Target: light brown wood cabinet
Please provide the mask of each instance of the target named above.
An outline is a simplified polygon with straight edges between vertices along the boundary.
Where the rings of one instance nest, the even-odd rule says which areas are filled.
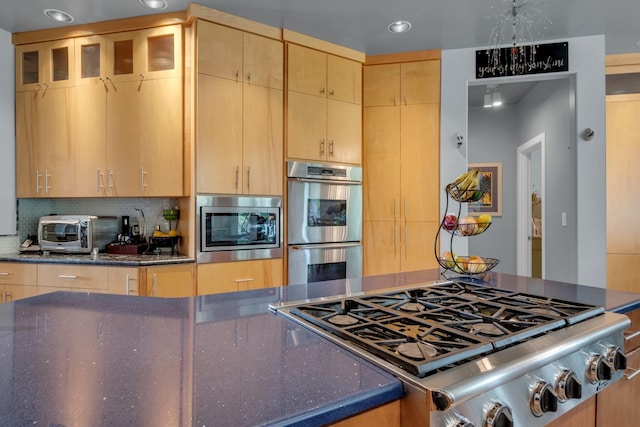
[[[223,263],[199,264],[197,267],[197,294],[202,295],[265,288],[279,286],[283,286],[283,263],[282,259],[271,259],[267,260],[258,260]]]
[[[174,25],[164,27],[99,36],[94,36],[16,47],[16,117],[17,197],[176,196],[182,196],[183,140],[182,26]],[[36,74],[34,61],[40,63]]]
[[[291,158],[344,163],[362,164],[362,121],[361,96],[362,84],[361,63],[309,48],[290,43],[287,47],[288,51],[288,69],[287,146],[287,156]]]
[[[16,263],[0,263],[0,303],[15,301],[24,298],[35,296],[37,293],[36,283],[37,273],[35,265]]]
[[[183,192],[182,180],[183,160],[183,134],[182,29],[179,25],[76,39],[76,67],[75,108],[77,150],[79,154],[76,159],[77,179],[76,195],[82,197],[109,196],[181,196]]]
[[[283,47],[280,41],[247,33],[205,21],[197,21],[198,67],[197,92],[196,187],[198,192],[209,193],[271,195],[282,195],[283,167]]]
[[[182,264],[178,265],[172,265],[140,268],[140,282],[145,284],[145,291],[143,295],[157,297],[169,297],[174,298],[183,297],[187,297],[195,295],[194,269],[194,264]]]
[[[439,100],[440,60],[364,66],[364,140],[363,215],[364,275],[373,275],[438,267],[433,251],[433,243],[439,224],[439,139],[440,107]]]

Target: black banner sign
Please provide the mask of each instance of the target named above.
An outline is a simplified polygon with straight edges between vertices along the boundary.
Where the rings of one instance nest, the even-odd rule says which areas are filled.
[[[497,49],[476,50],[476,79],[511,76],[548,73],[568,71],[568,42],[544,44],[521,46],[513,48],[509,47]]]

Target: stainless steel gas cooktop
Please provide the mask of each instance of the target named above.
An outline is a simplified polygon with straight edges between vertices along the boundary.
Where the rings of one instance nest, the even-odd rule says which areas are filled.
[[[428,403],[422,408],[414,408],[413,412],[420,411],[435,425],[513,425],[530,426],[543,425],[581,402],[620,377],[627,365],[622,349],[622,330],[630,323],[625,316],[605,312],[602,307],[504,290],[470,281],[456,280],[334,298],[294,302],[270,306],[274,310],[390,371],[403,380],[408,393],[430,394],[430,399],[408,400]],[[451,424],[449,420],[459,420],[468,424]]]

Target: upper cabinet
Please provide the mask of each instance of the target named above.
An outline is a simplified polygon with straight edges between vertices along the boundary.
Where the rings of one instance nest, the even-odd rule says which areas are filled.
[[[418,61],[399,64],[385,64],[365,67],[363,72],[366,83],[364,90],[364,107],[379,106],[391,106],[436,103],[440,103],[440,61]],[[424,76],[434,76],[438,78],[424,78]]]
[[[18,46],[16,52],[17,189],[19,197],[181,196],[183,192],[183,84],[182,25],[173,25],[135,31],[83,37],[55,42]]]
[[[283,170],[283,45],[280,41],[200,20],[197,24],[197,52],[198,64],[197,73],[196,190],[203,193],[282,195]]]
[[[361,164],[362,124],[361,103],[362,81],[362,66],[359,62],[298,45],[289,42],[287,59],[288,83],[287,157],[291,158],[357,164]]]

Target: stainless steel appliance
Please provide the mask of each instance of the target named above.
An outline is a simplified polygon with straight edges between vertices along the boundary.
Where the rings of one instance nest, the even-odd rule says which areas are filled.
[[[288,179],[288,260],[289,284],[295,284],[358,277],[362,276],[362,167],[333,164],[324,164],[289,161],[287,165]]]
[[[91,253],[93,248],[98,248],[100,252],[106,250],[106,245],[117,239],[119,223],[116,216],[72,215],[52,215],[39,218],[38,227],[38,239],[41,250],[46,251],[66,253]]]
[[[198,239],[197,262],[203,263],[270,258],[281,258],[283,254],[282,219],[282,199],[278,197],[206,195],[201,194],[196,196],[197,212],[197,218],[196,223]]]
[[[623,331],[631,323],[626,316],[606,312],[600,307],[498,289],[487,285],[459,280],[436,282],[415,287],[398,288],[329,299],[322,299],[272,305],[272,309],[388,370],[402,380],[405,387],[405,397],[401,402],[403,426],[471,427],[512,426],[526,427],[543,426],[578,405],[623,376],[627,364],[623,350]]]

